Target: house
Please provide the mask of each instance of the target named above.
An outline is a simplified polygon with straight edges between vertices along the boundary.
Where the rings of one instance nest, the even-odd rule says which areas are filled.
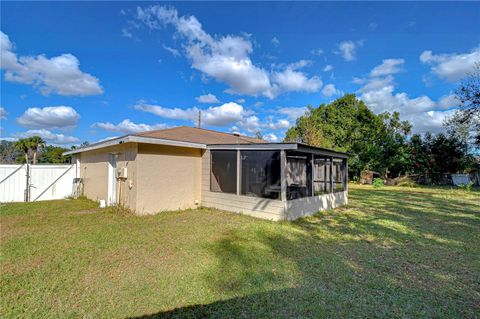
[[[77,175],[82,182],[84,196],[94,200],[105,200],[108,205],[122,204],[131,209],[137,214],[153,214],[163,211],[194,208],[200,206],[216,208],[272,220],[291,220],[323,210],[334,208],[347,203],[347,154],[296,143],[269,143],[260,139],[197,128],[183,126],[163,130],[149,131],[108,140],[66,152],[73,157],[72,161],[77,167]]]

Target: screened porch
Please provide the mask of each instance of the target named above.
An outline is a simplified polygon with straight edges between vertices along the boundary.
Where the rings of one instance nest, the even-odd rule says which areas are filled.
[[[292,143],[250,145],[216,145],[210,148],[210,192],[233,194],[243,196],[283,201],[288,201],[347,191],[347,155],[343,153]]]

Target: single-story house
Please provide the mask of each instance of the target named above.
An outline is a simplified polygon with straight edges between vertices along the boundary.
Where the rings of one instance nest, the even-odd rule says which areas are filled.
[[[347,203],[347,154],[297,143],[269,143],[261,139],[197,128],[184,126],[129,135],[100,142],[66,152],[72,156],[72,162],[76,163],[78,177],[83,185],[83,195],[94,200],[103,200],[109,205],[122,204],[138,214],[152,214],[164,211],[202,207],[211,207],[272,220],[291,220],[323,210],[334,208]]]

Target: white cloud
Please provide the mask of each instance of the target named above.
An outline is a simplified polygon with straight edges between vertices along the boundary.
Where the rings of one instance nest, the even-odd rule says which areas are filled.
[[[358,90],[361,92],[367,92],[371,91],[380,90],[388,86],[393,86],[394,81],[394,77],[390,75],[389,75],[385,77],[373,78],[366,79],[354,78],[354,83],[357,84],[365,84]]]
[[[256,107],[260,107],[264,105],[264,103],[260,101],[258,101],[254,103],[255,108]]]
[[[282,107],[284,108],[279,108],[277,111],[282,114],[286,115],[289,119],[294,120],[295,120],[301,116],[303,116],[307,110],[307,108],[305,107]]]
[[[290,124],[288,120],[284,119],[275,120],[271,117],[265,118],[267,119],[261,120],[257,115],[252,115],[242,119],[241,121],[237,122],[237,126],[250,133],[254,133],[265,129],[276,130],[283,130],[289,128]]]
[[[480,61],[480,46],[468,53],[456,54],[435,54],[431,51],[424,51],[420,56],[420,62],[431,65],[431,71],[439,77],[449,81],[454,82],[463,78],[470,72],[472,71],[475,63]]]
[[[0,141],[3,141],[14,142],[18,140],[18,138],[12,137],[4,137],[0,136]]]
[[[92,125],[93,128],[100,128],[108,131],[117,132],[128,134],[138,133],[146,131],[163,129],[167,128],[167,124],[156,124],[152,125],[139,123],[138,124],[133,122],[129,119],[124,119],[123,121],[117,124],[113,124],[110,122],[97,122]]]
[[[0,119],[6,120],[7,118],[8,113],[7,113],[6,109],[0,106]]]
[[[316,92],[322,87],[323,83],[321,79],[317,75],[309,78],[303,73],[295,70],[291,68],[288,68],[283,71],[279,72],[273,74],[273,78],[276,84],[271,91],[275,97],[279,92],[286,91],[297,91],[312,92]]]
[[[163,45],[163,48],[167,51],[171,53],[174,57],[177,57],[181,55],[178,49],[173,48],[165,45]]]
[[[403,115],[410,114],[417,114],[431,110],[437,105],[427,96],[422,96],[411,99],[405,92],[394,94],[394,85],[388,85],[388,86],[375,90],[366,91],[361,95],[361,99],[376,113],[381,113],[385,111],[391,112],[396,111]]]
[[[123,37],[132,38],[133,36],[133,34],[126,28],[122,28],[121,31],[121,33]]]
[[[413,133],[424,133],[428,131],[432,133],[439,133],[444,130],[443,126],[444,120],[448,117],[452,116],[455,111],[453,110],[442,111],[438,111],[430,110],[432,111],[425,112],[418,114],[406,115],[403,119],[407,120],[413,125],[412,130]]]
[[[384,59],[381,64],[377,66],[373,69],[371,70],[370,75],[372,77],[376,77],[389,75],[397,73],[401,71],[402,71],[401,66],[405,63],[404,59]]]
[[[313,55],[321,56],[319,55],[322,55],[324,53],[323,49],[319,49],[321,48],[317,49],[314,49],[309,52]]]
[[[193,16],[179,16],[176,8],[154,5],[143,8],[138,6],[136,18],[152,29],[158,29],[166,25],[172,25],[176,30],[176,34],[185,40],[184,45],[187,57],[191,60],[193,68],[200,71],[205,75],[228,85],[227,93],[236,94],[243,94],[253,96],[263,95],[269,98],[273,98],[284,92],[293,91],[307,91],[318,90],[321,82],[318,77],[309,78],[303,73],[287,67],[283,72],[276,72],[272,74],[263,68],[255,65],[250,56],[253,51],[253,46],[248,35],[236,36],[229,35],[223,36],[213,36],[204,31],[200,22]]]
[[[454,94],[448,94],[450,95],[445,95],[440,98],[438,102],[438,105],[440,109],[445,110],[459,106],[460,102]]]
[[[359,47],[363,45],[363,41],[357,41],[355,42],[350,40],[348,41],[343,41],[338,44],[338,51],[333,52],[340,55],[344,58],[345,61],[352,61],[356,60],[356,52],[358,48]]]
[[[368,29],[371,31],[375,31],[377,29],[378,25],[376,22],[372,22],[368,25]]]
[[[142,103],[135,105],[134,109],[151,113],[164,118],[183,120],[191,121],[191,122],[196,123],[198,118],[198,112],[201,111],[202,124],[214,126],[225,126],[239,121],[249,114],[242,106],[234,102],[230,102],[219,106],[202,109],[196,107],[184,109],[176,108],[170,108]]]
[[[230,123],[238,120],[248,113],[244,110],[243,106],[233,102],[229,102],[217,107],[210,107],[206,110],[202,110],[202,123],[207,125],[220,126],[225,126]]]
[[[97,78],[87,73],[82,72],[79,68],[80,64],[78,59],[73,54],[63,54],[59,56],[48,58],[44,55],[18,57],[13,51],[14,47],[8,36],[0,31],[1,60],[0,65],[1,69],[5,70],[5,80],[8,81],[26,84],[30,84],[39,89],[42,94],[47,95],[51,93],[68,96],[85,96],[102,94],[103,90]]]
[[[230,102],[219,106],[202,109],[196,107],[184,109],[176,108],[168,108],[157,105],[151,105],[142,102],[134,106],[134,109],[151,113],[164,118],[190,121],[195,124],[198,119],[198,112],[201,111],[202,125],[223,127],[233,125],[232,130],[239,131],[239,128],[250,133],[254,133],[265,129],[274,130],[282,130],[290,127],[290,122],[286,119],[275,119],[272,117],[261,119],[250,111],[245,110],[243,106],[234,102]]]
[[[290,127],[290,124],[288,120],[284,119],[280,119],[275,122],[270,123],[269,122],[268,127],[273,130],[277,130],[286,129]]]
[[[66,128],[75,126],[80,118],[80,115],[76,111],[76,110],[69,106],[52,106],[41,108],[36,107],[28,108],[21,116],[17,118],[17,123],[27,128],[43,128],[47,129],[58,128]]]
[[[333,66],[331,65],[326,65],[323,69],[324,72],[327,72],[333,70]]]
[[[270,133],[266,134],[263,138],[268,141],[272,142],[276,142],[278,141],[278,137],[274,134],[273,133]]]
[[[258,131],[261,131],[262,125],[260,120],[257,116],[253,115],[250,116],[245,118],[241,120],[241,122],[237,124],[239,126],[245,130],[251,133],[254,133]]]
[[[330,97],[336,95],[341,94],[341,91],[337,90],[334,84],[327,84],[322,90],[322,94],[327,97]]]
[[[413,98],[409,97],[406,92],[395,93],[395,86],[393,74],[400,72],[400,67],[403,63],[403,59],[386,59],[381,64],[372,69],[367,78],[354,78],[354,83],[358,84],[363,86],[357,91],[361,94],[360,97],[372,111],[378,114],[386,111],[391,112],[397,111],[400,113],[402,120],[408,120],[413,126],[412,131],[415,133],[423,133],[427,131],[434,132],[438,132],[442,130],[443,119],[450,114],[450,111],[442,111],[437,109],[446,109],[453,106],[453,96],[443,96],[437,103],[429,97],[425,95]]]
[[[273,37],[271,40],[271,41],[274,46],[278,46],[280,43],[279,39],[277,37]]]
[[[242,99],[238,99],[236,102],[240,104],[243,104],[247,101],[245,99],[241,98]]]
[[[210,93],[207,94],[198,96],[196,99],[199,103],[219,103],[219,101],[216,96]]]
[[[78,138],[71,136],[67,136],[63,134],[57,134],[45,129],[39,129],[37,130],[29,130],[25,132],[13,134],[13,138],[26,138],[34,136],[39,136],[44,139],[47,143],[52,144],[57,144],[61,145],[77,143],[80,141]]]

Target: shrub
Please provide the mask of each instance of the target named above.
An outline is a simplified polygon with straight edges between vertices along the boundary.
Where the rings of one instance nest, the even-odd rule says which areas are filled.
[[[461,184],[457,186],[463,189],[467,192],[471,192],[471,189],[474,183],[471,181],[467,184]]]
[[[374,178],[372,184],[374,188],[379,188],[384,186],[384,182],[383,179],[379,178]]]

